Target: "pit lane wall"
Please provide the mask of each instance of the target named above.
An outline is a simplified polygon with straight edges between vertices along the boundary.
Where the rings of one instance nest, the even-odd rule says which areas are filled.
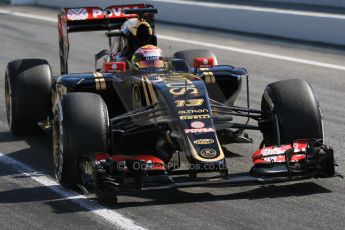
[[[151,0],[143,1],[131,0],[127,1],[121,0],[105,0],[101,1],[95,0],[85,0],[81,1],[77,0],[12,0],[13,3],[20,4],[34,4],[52,7],[69,7],[96,6],[105,7],[109,5],[124,4],[144,2],[151,4],[158,8],[159,12],[156,19],[165,22],[176,23],[193,26],[199,26],[225,30],[273,36],[299,40],[324,43],[345,46],[345,15],[288,10],[236,5],[205,2],[174,0]],[[338,0],[339,4],[343,4],[343,0]]]
[[[336,7],[340,7],[345,8],[345,0],[257,0],[255,1],[267,2],[271,2],[278,3],[276,2],[283,3],[288,3],[299,4],[317,6],[325,6],[330,7],[328,6]]]

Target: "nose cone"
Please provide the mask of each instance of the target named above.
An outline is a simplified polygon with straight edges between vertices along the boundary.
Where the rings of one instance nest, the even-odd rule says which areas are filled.
[[[172,78],[157,83],[155,87],[159,90],[162,97],[173,119],[177,121],[172,128],[178,131],[181,135],[182,145],[189,156],[191,161],[195,162],[208,163],[223,161],[224,159],[224,154],[217,137],[212,118],[212,113],[206,88],[204,82],[188,75],[188,77]]]

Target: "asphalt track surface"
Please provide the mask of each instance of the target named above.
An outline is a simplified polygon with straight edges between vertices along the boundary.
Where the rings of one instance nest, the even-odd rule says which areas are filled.
[[[5,113],[4,97],[0,96],[0,153],[5,154],[0,156],[0,229],[109,229],[142,227],[150,229],[344,229],[345,209],[345,181],[339,178],[325,179],[316,179],[279,185],[214,188],[195,188],[172,191],[139,192],[119,196],[117,205],[101,204],[91,198],[86,199],[95,206],[81,205],[73,201],[68,192],[63,194],[58,185],[41,182],[47,176],[53,178],[50,140],[48,136],[14,137],[8,130]],[[249,36],[202,29],[193,29],[175,25],[157,24],[157,33],[163,35],[159,41],[160,47],[169,55],[169,45],[173,51],[204,47],[210,43],[221,46],[212,49],[218,57],[220,63],[246,67],[250,74],[251,101],[252,107],[259,108],[261,96],[265,86],[271,82],[285,79],[300,78],[309,81],[319,99],[323,111],[326,143],[334,147],[337,161],[340,166],[345,165],[344,149],[345,107],[345,69],[285,60],[257,54],[266,53],[309,60],[319,63],[326,63],[344,67],[345,59],[345,50],[266,38]],[[57,27],[56,23],[47,21],[9,15],[0,13],[0,94],[4,95],[4,75],[6,66],[9,61],[20,58],[43,58],[50,62],[55,75],[59,74]],[[103,33],[71,34],[71,72],[92,71],[94,54],[107,46]],[[234,172],[249,170],[251,153],[257,148],[261,138],[260,133],[249,132],[250,136],[255,140],[255,144],[227,146],[232,153],[228,161],[229,168]],[[56,12],[52,10],[31,8],[10,8],[11,11],[20,11],[56,18]],[[108,220],[97,211],[104,210],[114,214],[115,224]],[[116,215],[134,221],[119,226]],[[26,166],[42,174],[35,175],[20,172],[27,170]],[[237,104],[244,105],[245,99],[243,92]],[[230,50],[223,47],[236,47],[240,50]],[[182,38],[182,41],[174,41],[171,37]],[[345,174],[343,167],[339,167],[338,172]],[[242,52],[244,50],[254,50],[254,53]],[[197,40],[199,45],[188,43]]]

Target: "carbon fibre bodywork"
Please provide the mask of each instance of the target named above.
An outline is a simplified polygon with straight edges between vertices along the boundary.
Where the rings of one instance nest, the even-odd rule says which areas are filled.
[[[177,72],[169,71],[153,73],[142,73],[134,71],[128,71],[124,73],[92,73],[63,75],[55,79],[53,94],[54,105],[63,94],[74,92],[90,92],[100,94],[106,103],[108,108],[112,131],[111,136],[111,152],[125,154],[152,153],[157,152],[157,145],[160,141],[163,133],[169,130],[171,136],[175,137],[171,144],[178,150],[186,153],[190,163],[213,163],[224,165],[224,155],[220,141],[216,134],[217,129],[213,120],[221,119],[212,110],[210,99],[219,98],[223,103],[232,104],[241,88],[242,76],[247,73],[243,70],[234,68],[230,66],[219,66],[213,68],[201,69],[196,72]],[[157,112],[147,113],[146,117],[137,118],[133,116],[126,123],[122,120],[133,111],[139,111],[152,105]],[[228,116],[223,116],[223,123],[233,120]],[[168,162],[171,153],[162,157]],[[136,146],[132,146],[132,142],[138,142]],[[145,141],[140,137],[146,135]]]

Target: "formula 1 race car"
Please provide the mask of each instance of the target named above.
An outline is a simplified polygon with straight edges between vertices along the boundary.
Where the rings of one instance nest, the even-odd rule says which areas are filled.
[[[103,9],[95,7],[62,9],[58,23],[60,46],[61,76],[53,77],[48,62],[40,59],[26,59],[13,61],[8,64],[5,81],[6,104],[8,123],[11,131],[16,134],[30,134],[38,129],[51,130],[52,135],[53,155],[56,178],[62,185],[73,188],[80,187],[85,193],[92,192],[99,194],[114,193],[136,189],[162,189],[199,186],[254,184],[282,182],[321,177],[331,177],[335,175],[333,149],[323,143],[323,125],[319,104],[309,84],[305,80],[294,79],[270,83],[264,91],[260,110],[249,108],[249,91],[248,74],[245,69],[226,65],[219,65],[215,53],[203,49],[179,51],[170,58],[165,58],[143,54],[147,61],[162,61],[165,67],[150,71],[134,66],[132,57],[140,47],[157,46],[157,40],[154,28],[154,15],[158,11],[150,5],[140,5],[113,6]],[[104,50],[95,55],[95,73],[68,74],[68,55],[69,47],[68,32],[105,30],[109,41],[109,50]],[[258,150],[252,155],[253,165],[246,173],[232,175],[224,153],[225,145],[235,143],[253,143],[244,130],[257,130],[262,133],[263,139]],[[247,107],[235,106],[235,102],[244,82],[247,89]]]

